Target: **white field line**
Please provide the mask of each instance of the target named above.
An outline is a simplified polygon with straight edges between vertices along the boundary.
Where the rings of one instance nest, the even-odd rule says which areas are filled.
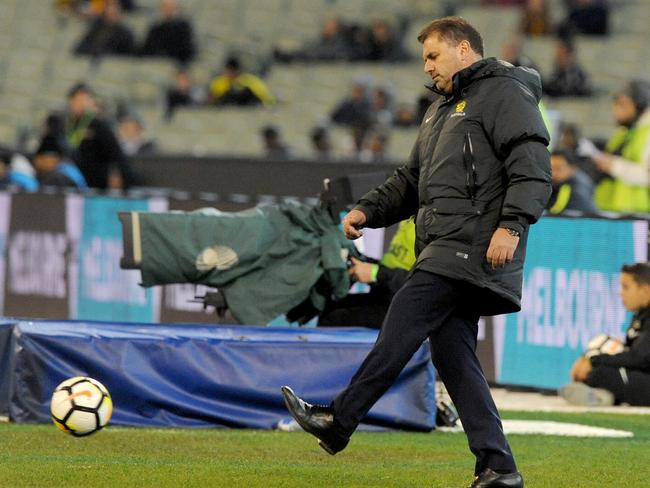
[[[532,434],[562,436],[579,437],[595,437],[626,438],[633,437],[634,433],[626,431],[591,426],[579,424],[551,421],[509,420],[502,420],[504,431],[507,435],[514,434]],[[444,432],[462,432],[462,428],[459,424],[456,428],[438,428],[437,430]]]

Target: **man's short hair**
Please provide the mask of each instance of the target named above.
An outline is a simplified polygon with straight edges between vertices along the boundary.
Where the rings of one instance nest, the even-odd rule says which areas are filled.
[[[93,91],[87,83],[83,82],[79,82],[75,84],[68,90],[67,97],[69,99],[75,96],[79,93],[85,93],[91,96],[94,95]]]
[[[456,46],[464,40],[468,41],[473,51],[482,56],[484,55],[483,41],[479,32],[463,18],[458,16],[450,16],[434,20],[422,29],[417,38],[420,43],[423,43],[431,34],[436,33],[444,40],[451,45]]]
[[[269,139],[277,139],[279,136],[279,129],[275,126],[271,125],[268,125],[263,127],[260,131],[264,138]]]
[[[241,63],[238,57],[234,56],[229,56],[224,64],[226,68],[230,69],[234,71],[240,71],[241,67]]]
[[[641,263],[627,264],[622,266],[621,271],[624,273],[630,274],[636,282],[640,285],[650,285],[650,263],[645,262]]]

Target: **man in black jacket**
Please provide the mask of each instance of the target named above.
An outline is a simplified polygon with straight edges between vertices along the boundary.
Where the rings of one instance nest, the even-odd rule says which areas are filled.
[[[114,0],[106,3],[105,9],[101,16],[94,20],[89,29],[74,50],[75,54],[92,56],[97,58],[106,55],[133,55],[135,45],[133,32],[122,20],[122,9],[119,2]]]
[[[429,337],[435,366],[457,408],[472,451],[476,458],[474,487],[523,487],[523,482],[504,434],[499,416],[475,352],[479,316],[519,311],[527,229],[541,215],[550,193],[549,137],[538,108],[541,86],[538,73],[484,57],[481,35],[462,18],[448,17],[432,21],[417,37],[423,45],[424,71],[433,79],[433,89],[439,96],[426,113],[409,162],[398,169],[384,184],[365,195],[343,221],[344,231],[351,240],[360,237],[362,227],[383,227],[416,214],[416,261],[413,274],[394,297],[376,343],[347,388],[327,407],[313,406],[298,398],[289,387],[282,387],[286,405],[301,426],[319,439],[320,445],[332,455],[345,448],[358,423],[395,380],[422,342]]]
[[[621,285],[620,294],[625,308],[635,313],[630,326],[627,331],[623,350],[616,354],[600,354],[580,357],[574,364],[571,373],[573,383],[560,388],[559,394],[569,402],[574,404],[592,406],[611,405],[615,403],[627,403],[631,405],[650,406],[650,263],[637,263],[623,266],[620,279]]]
[[[68,94],[68,111],[65,121],[65,137],[73,158],[83,175],[89,187],[101,189],[128,187],[134,180],[133,172],[129,162],[121,148],[117,138],[108,122],[97,114],[94,96],[89,86],[79,82],[71,88]]]
[[[140,52],[144,56],[162,56],[171,58],[184,65],[190,62],[195,55],[196,51],[192,26],[189,20],[181,16],[180,9],[177,0],[161,0],[160,5],[161,19],[150,27]]]

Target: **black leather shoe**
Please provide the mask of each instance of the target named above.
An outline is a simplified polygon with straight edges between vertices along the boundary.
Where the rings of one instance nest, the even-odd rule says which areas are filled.
[[[293,417],[304,430],[318,438],[320,446],[332,456],[346,447],[350,438],[335,431],[334,422],[334,417],[331,408],[317,405],[312,405],[304,401],[294,394],[291,388],[287,386],[282,386],[282,392],[286,406]]]
[[[519,472],[500,474],[486,467],[475,479],[469,488],[523,488],[524,486],[523,478]]]

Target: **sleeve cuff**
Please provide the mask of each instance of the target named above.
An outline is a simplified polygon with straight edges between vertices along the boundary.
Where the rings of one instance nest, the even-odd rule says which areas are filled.
[[[355,205],[354,210],[360,211],[365,215],[366,219],[365,224],[364,222],[363,227],[371,227],[370,223],[372,220],[372,213],[370,209],[369,208],[362,205]]]
[[[519,232],[520,235],[522,235],[526,229],[528,227],[523,225],[519,222],[515,220],[503,220],[499,222],[498,227],[510,229],[512,229]]]
[[[371,283],[375,283],[377,282],[377,278],[379,271],[379,266],[378,264],[374,264],[372,265],[371,274]]]
[[[602,359],[603,354],[598,354],[587,358],[590,362],[592,366],[594,366],[603,365],[604,361]]]

